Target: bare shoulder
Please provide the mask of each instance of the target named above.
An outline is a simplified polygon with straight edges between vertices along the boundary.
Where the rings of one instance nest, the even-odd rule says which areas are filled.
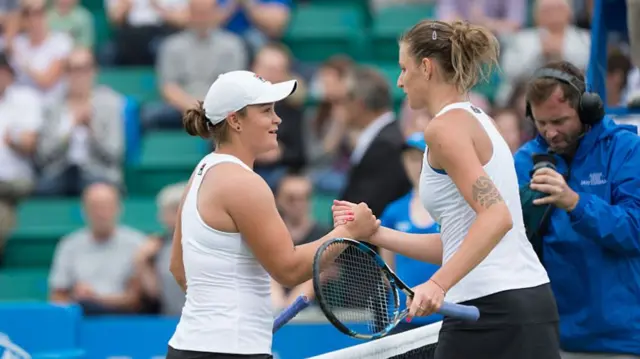
[[[424,132],[425,140],[430,148],[448,147],[467,138],[471,139],[471,130],[474,119],[465,109],[453,109],[431,120],[426,127]]]
[[[215,186],[215,193],[216,197],[226,204],[230,203],[244,206],[254,204],[259,201],[269,200],[274,201],[273,193],[265,181],[256,173],[248,170],[240,165],[235,163],[221,163],[210,169],[205,175],[203,182],[208,181]]]

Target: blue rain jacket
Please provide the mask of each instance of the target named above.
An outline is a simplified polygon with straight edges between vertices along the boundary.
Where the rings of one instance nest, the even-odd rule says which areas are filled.
[[[568,185],[579,194],[580,199],[575,209],[569,213],[556,207],[551,215],[548,229],[543,239],[543,263],[548,273],[557,302],[560,318],[561,345],[565,351],[640,354],[640,139],[635,126],[617,125],[608,116],[585,134],[570,165],[557,155],[557,170],[564,175],[569,174]],[[533,163],[531,156],[535,153],[547,153],[548,147],[543,137],[539,136],[521,147],[515,155],[515,164],[520,185],[528,184]]]

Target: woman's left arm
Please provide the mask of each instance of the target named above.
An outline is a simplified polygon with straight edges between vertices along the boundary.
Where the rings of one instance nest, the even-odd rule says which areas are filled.
[[[500,193],[491,179],[484,170],[482,163],[478,157],[470,131],[467,119],[456,110],[444,115],[448,117],[432,122],[425,131],[425,138],[429,146],[430,153],[433,164],[445,170],[465,199],[477,214],[476,218],[455,254],[432,276],[431,280],[440,286],[446,292],[464,277],[484,259],[512,227],[513,223],[509,210]]]

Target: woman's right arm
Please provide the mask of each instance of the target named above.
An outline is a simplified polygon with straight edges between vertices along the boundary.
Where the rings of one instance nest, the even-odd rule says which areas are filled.
[[[442,259],[442,244],[439,233],[429,234],[420,234],[406,233],[381,226],[371,237],[362,239],[378,247],[418,260],[438,265],[441,265]],[[352,211],[356,205],[347,201],[335,200],[332,209],[335,226],[348,222],[346,211]]]
[[[367,240],[371,244],[414,259],[438,265],[441,265],[442,259],[442,244],[439,233],[429,234],[421,234],[405,233],[385,227],[380,227],[376,233]]]
[[[220,186],[219,193],[224,198],[220,198],[239,231],[257,259],[275,280],[287,287],[294,287],[312,278],[312,264],[315,253],[322,244],[334,238],[341,237],[357,238],[371,235],[378,228],[378,222],[365,204],[360,204],[353,209],[357,219],[343,226],[338,226],[325,236],[316,241],[300,246],[294,246],[292,239],[276,207],[274,196],[265,181],[257,175],[236,166],[227,166],[225,174],[225,179],[219,182]]]

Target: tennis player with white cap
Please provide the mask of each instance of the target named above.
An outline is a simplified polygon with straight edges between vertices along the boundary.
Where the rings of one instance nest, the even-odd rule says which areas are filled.
[[[358,219],[347,225],[338,227],[318,241],[295,247],[285,225],[276,208],[274,197],[266,182],[252,171],[255,158],[261,154],[278,148],[277,131],[281,120],[274,111],[275,102],[285,99],[295,91],[297,84],[295,80],[273,84],[248,71],[235,71],[221,75],[211,86],[204,100],[184,114],[183,123],[187,133],[216,141],[216,150],[203,158],[193,172],[181,204],[172,246],[171,271],[178,282],[186,292],[186,302],[177,328],[169,343],[167,359],[242,358],[271,358],[273,315],[270,293],[270,276],[285,286],[292,287],[311,279],[313,256],[320,245],[331,238],[340,237],[356,238],[370,236],[377,230],[379,223],[365,204],[358,205],[353,212]]]

